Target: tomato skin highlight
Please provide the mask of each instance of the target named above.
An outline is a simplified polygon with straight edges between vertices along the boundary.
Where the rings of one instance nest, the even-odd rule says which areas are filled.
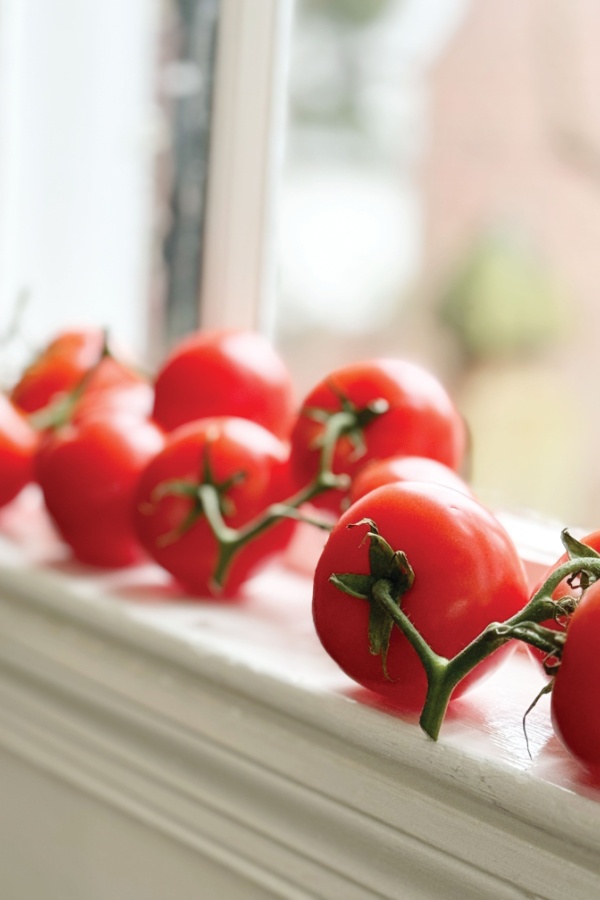
[[[402,710],[421,710],[426,696],[426,676],[418,656],[397,626],[392,631],[387,659],[388,679],[385,675],[380,657],[372,654],[369,645],[369,602],[341,592],[330,580],[331,574],[369,573],[369,541],[364,539],[369,526],[347,527],[366,518],[373,520],[393,550],[404,550],[415,573],[414,582],[402,599],[401,607],[436,653],[449,658],[455,655],[493,621],[503,621],[521,609],[528,599],[524,570],[511,539],[492,514],[471,497],[442,485],[409,483],[384,485],[358,500],[337,522],[326,544],[315,571],[313,595],[313,616],[317,633],[326,651],[351,678],[370,690],[387,697]],[[510,642],[483,661],[454,689],[454,698],[495,668],[514,647]]]
[[[373,490],[388,483],[400,483],[408,481],[427,482],[445,485],[470,495],[473,494],[466,482],[453,470],[442,463],[427,457],[413,456],[396,456],[378,460],[374,460],[368,463],[361,469],[353,480],[350,489],[350,503],[354,503],[363,496]]]
[[[234,597],[245,581],[269,559],[288,545],[295,527],[291,520],[284,519],[254,539],[239,551],[229,569],[221,590],[212,583],[219,549],[210,527],[202,512],[187,530],[177,533],[193,508],[193,499],[164,492],[163,486],[175,480],[198,485],[203,479],[203,464],[207,457],[212,478],[220,485],[243,472],[243,477],[224,491],[223,519],[230,528],[239,528],[261,513],[272,503],[286,499],[289,494],[288,457],[287,445],[261,426],[239,417],[211,417],[186,424],[168,434],[164,449],[149,464],[142,474],[135,497],[134,516],[138,536],[149,555],[166,570],[190,593],[201,596]]]
[[[135,533],[132,511],[133,497],[141,471],[152,457],[164,446],[164,433],[153,423],[123,411],[99,411],[44,435],[36,459],[36,476],[42,490],[46,507],[61,536],[71,548],[75,557],[85,564],[101,567],[122,567],[141,561],[145,556]]]
[[[47,346],[25,370],[11,392],[11,399],[23,412],[32,413],[45,408],[59,396],[74,389],[88,370],[97,363],[100,358],[104,342],[104,335],[102,329],[90,328],[62,332],[50,342]]]
[[[379,359],[346,366],[333,372],[320,381],[304,400],[291,437],[291,461],[299,483],[308,483],[316,472],[319,459],[319,441],[325,426],[313,416],[313,410],[340,411],[342,407],[341,394],[360,410],[380,398],[389,404],[388,411],[373,419],[364,428],[362,434],[364,445],[361,449],[346,436],[339,440],[332,460],[335,474],[348,473],[353,479],[368,461],[399,455],[422,456],[434,459],[456,471],[461,467],[466,450],[467,438],[464,422],[442,384],[428,371],[410,362],[394,359]],[[316,498],[315,504],[339,514],[347,497],[339,490],[331,490]]]
[[[239,330],[219,330],[215,331],[199,331],[189,335],[175,346],[157,374],[155,384],[154,419],[167,431],[171,431],[183,424],[202,418],[217,416],[233,416],[252,420],[279,437],[288,437],[295,411],[295,402],[291,376],[286,366],[266,337],[255,332]]]
[[[38,443],[38,438],[25,417],[4,394],[0,394],[0,507],[4,506],[15,498],[25,486],[33,479],[34,469],[34,457]]]
[[[600,775],[600,707],[598,699],[598,686],[600,682],[600,582],[595,582],[585,593],[569,622],[566,640],[562,653],[560,665],[554,680],[551,697],[551,712],[553,727],[560,741],[575,757],[596,773]]]

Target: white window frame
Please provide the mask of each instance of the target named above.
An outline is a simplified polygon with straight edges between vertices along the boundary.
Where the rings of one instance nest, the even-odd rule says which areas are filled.
[[[293,7],[293,0],[221,0],[219,22],[207,200],[205,219],[200,307],[200,323],[207,328],[235,326],[270,331],[274,312],[276,272],[276,229],[277,195],[282,163],[290,35]]]
[[[219,0],[215,72],[206,74],[213,79],[210,147],[202,242],[199,299],[201,325],[208,327],[238,326],[271,331],[275,302],[277,193],[282,166],[287,75],[293,0]],[[4,133],[0,153],[0,295],[8,308],[21,289],[30,289],[31,269],[26,247],[31,230],[32,199],[26,192],[31,173],[23,159],[33,140],[43,143],[49,135],[48,124],[23,116],[23,108],[31,94],[31,83],[43,77],[34,52],[39,35],[30,33],[35,21],[35,0],[0,0],[0,124]],[[151,148],[156,137],[136,131],[144,127],[143,110],[135,111],[141,121],[132,122],[131,135],[118,134],[110,139],[145,141],[148,188],[151,192]],[[159,0],[137,0],[132,19],[143,17],[146,43],[161,10]],[[140,284],[139,293],[147,295],[151,292],[150,240],[144,252],[143,241],[132,241],[132,253],[147,257],[146,285]],[[57,43],[49,49],[50,81],[56,91],[62,77]],[[36,268],[31,303],[60,304],[62,299],[46,293],[36,294]],[[65,301],[65,315],[71,322],[78,314],[73,295]],[[79,26],[88,41],[93,15],[87,19],[80,8]],[[40,213],[45,223],[52,195],[40,197]],[[65,51],[75,46],[80,39],[77,31],[65,37]],[[127,298],[117,286],[115,308],[122,310]],[[156,344],[156,324],[141,329]],[[143,296],[138,297],[136,315],[144,316]],[[66,14],[69,2],[55,3],[62,16]],[[52,162],[49,171],[65,170]],[[141,221],[142,209],[131,213]],[[108,297],[103,314],[111,309]],[[151,314],[148,297],[145,310]]]

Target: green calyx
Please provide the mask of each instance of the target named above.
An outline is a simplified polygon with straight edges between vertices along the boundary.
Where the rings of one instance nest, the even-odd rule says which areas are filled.
[[[381,658],[385,678],[390,678],[387,668],[387,658],[392,631],[395,623],[389,609],[389,597],[399,609],[403,595],[411,588],[414,581],[414,573],[404,551],[394,551],[387,541],[379,534],[376,523],[369,519],[363,519],[358,522],[350,524],[349,528],[368,525],[369,529],[364,539],[369,541],[369,574],[352,573],[332,574],[329,579],[339,590],[351,596],[364,600],[370,604],[369,623],[369,647],[372,654]],[[382,592],[388,599],[388,604],[381,603]]]
[[[203,449],[199,478],[195,481],[183,479],[175,479],[163,482],[156,487],[152,495],[152,502],[156,503],[166,496],[178,496],[191,500],[190,508],[177,527],[161,536],[158,544],[163,548],[175,542],[188,532],[199,519],[207,514],[208,493],[212,494],[210,505],[221,519],[234,513],[235,507],[229,495],[231,488],[240,483],[246,478],[246,473],[240,471],[220,481],[215,477],[210,460],[210,444],[206,443]]]
[[[343,593],[370,603],[369,630],[369,645],[372,653],[381,658],[384,674],[388,679],[387,658],[393,625],[398,627],[418,654],[427,678],[427,692],[420,718],[420,726],[432,739],[437,740],[449,701],[457,684],[488,656],[509,641],[517,639],[539,649],[547,655],[548,674],[552,675],[559,664],[568,631],[547,628],[544,623],[551,619],[567,621],[577,607],[582,593],[600,577],[600,554],[564,531],[562,539],[569,558],[548,576],[523,609],[504,622],[493,622],[452,658],[445,658],[434,651],[401,608],[402,598],[413,584],[414,574],[404,553],[393,549],[381,535],[372,519],[364,519],[348,527],[368,525],[369,530],[365,538],[369,540],[369,570],[367,574],[350,573],[330,575],[330,581]],[[553,592],[565,579],[576,593],[553,600]]]
[[[339,401],[339,409],[334,411],[318,407],[306,407],[303,411],[304,415],[326,426],[331,418],[345,412],[347,418],[343,426],[338,429],[337,439],[344,437],[349,440],[353,448],[353,457],[357,459],[363,456],[366,451],[366,446],[364,438],[364,430],[372,421],[385,413],[389,410],[389,402],[383,398],[379,398],[362,407],[358,406],[330,381],[328,384],[329,388]],[[328,437],[328,432],[326,427],[314,443],[314,449],[321,449]]]
[[[308,521],[320,528],[331,530],[331,524],[305,514],[302,507],[323,492],[332,489],[347,490],[350,478],[344,473],[334,474],[332,464],[336,444],[340,436],[382,414],[389,406],[384,399],[374,401],[366,410],[351,413],[346,411],[329,412],[323,417],[324,429],[317,472],[310,483],[285,500],[269,505],[252,520],[237,528],[230,527],[224,519],[234,512],[229,490],[247,476],[241,471],[219,483],[212,470],[208,443],[204,448],[199,479],[173,479],[156,486],[146,511],[151,515],[157,502],[164,496],[178,496],[188,498],[191,502],[183,521],[174,529],[161,537],[159,546],[166,546],[176,541],[191,528],[200,517],[204,518],[213,535],[218,547],[216,564],[212,576],[212,583],[215,593],[222,589],[235,556],[241,549],[284,518]]]
[[[30,424],[37,431],[56,430],[70,423],[79,401],[84,394],[92,377],[104,359],[113,356],[109,343],[109,336],[106,329],[103,333],[103,340],[97,360],[83,375],[74,388],[52,400],[48,406],[33,413],[29,417]]]

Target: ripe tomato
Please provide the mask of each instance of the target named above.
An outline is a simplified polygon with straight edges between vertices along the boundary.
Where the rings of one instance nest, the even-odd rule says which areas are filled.
[[[176,345],[157,374],[155,385],[154,419],[166,430],[170,431],[183,424],[197,419],[214,416],[234,416],[250,419],[280,437],[287,437],[292,423],[295,407],[291,377],[285,365],[268,340],[258,333],[238,330],[196,331]]]
[[[73,422],[87,416],[90,412],[99,410],[122,411],[137,415],[141,418],[148,418],[152,411],[154,395],[152,385],[140,374],[111,356],[105,356],[90,372],[81,396],[77,397],[71,412]]]
[[[53,340],[26,369],[11,392],[11,399],[23,412],[32,413],[44,408],[58,396],[75,388],[85,373],[100,359],[104,343],[104,335],[101,329],[92,328],[62,332]]]
[[[429,482],[445,485],[468,494],[472,494],[469,486],[455,471],[444,464],[430,458],[417,456],[395,456],[388,458],[369,462],[358,473],[352,481],[350,489],[350,502],[353,503],[361,497],[380,486],[390,483],[400,483],[408,481]]]
[[[164,450],[151,461],[141,476],[135,501],[135,523],[140,540],[150,555],[192,593],[232,595],[264,561],[287,545],[294,529],[292,521],[284,520],[262,534],[240,550],[228,571],[223,590],[219,591],[212,582],[217,560],[218,547],[195,490],[203,483],[211,482],[217,486],[222,514],[227,526],[239,529],[272,503],[288,497],[287,446],[264,428],[248,420],[234,417],[215,417],[199,420],[180,427],[168,436]],[[184,484],[192,496],[175,488]]]
[[[600,655],[599,650],[600,628],[600,582],[595,582],[585,592],[580,604],[570,618],[566,639],[559,668],[554,680],[551,698],[551,713],[554,730],[561,741],[572,754],[589,767],[600,771],[600,715],[597,686],[600,681]]]
[[[493,515],[473,498],[440,484],[410,483],[384,485],[361,498],[343,514],[331,533],[315,570],[313,597],[313,615],[317,633],[326,651],[352,679],[369,689],[389,698],[403,710],[421,710],[426,696],[426,676],[418,656],[398,627],[393,626],[387,656],[387,677],[381,657],[371,651],[369,636],[371,605],[367,600],[346,594],[330,580],[331,576],[349,573],[370,574],[368,524],[349,527],[366,519],[376,522],[379,533],[394,550],[404,550],[415,575],[413,583],[401,599],[401,608],[436,653],[449,658],[459,652],[491,622],[504,620],[524,607],[528,594],[523,567],[511,539]],[[491,670],[513,647],[508,643],[477,666],[454,690],[454,698]]]
[[[0,394],[0,507],[5,505],[12,500],[33,477],[33,462],[38,440],[37,436],[26,419],[4,394]]]
[[[36,460],[36,473],[48,511],[63,538],[70,546],[76,558],[87,564],[104,567],[123,566],[138,562],[144,555],[134,530],[132,511],[134,493],[140,473],[151,458],[163,448],[164,434],[155,424],[123,411],[98,411],[44,435]]]
[[[353,478],[368,461],[402,454],[430,457],[455,470],[461,466],[466,446],[466,434],[463,421],[443,386],[432,374],[407,361],[382,359],[350,365],[333,372],[318,383],[305,399],[292,433],[291,461],[296,476],[301,483],[309,482],[317,471],[319,451],[324,429],[324,417],[349,406],[361,411],[380,398],[389,404],[387,411],[371,420],[360,429],[345,435],[338,441],[333,460],[333,469],[336,474],[347,473]],[[330,490],[315,499],[315,504],[339,513],[347,499],[341,491]]]

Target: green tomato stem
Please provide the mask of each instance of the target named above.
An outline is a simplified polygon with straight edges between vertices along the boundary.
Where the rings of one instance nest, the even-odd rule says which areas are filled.
[[[331,530],[332,525],[326,521],[303,515],[299,508],[327,490],[335,489],[344,490],[349,487],[349,477],[344,474],[337,474],[332,471],[333,461],[337,441],[360,421],[360,413],[343,410],[331,415],[325,424],[317,472],[311,481],[303,488],[282,502],[274,503],[241,528],[233,529],[227,525],[221,512],[218,493],[213,484],[201,484],[198,488],[198,496],[205,516],[218,544],[217,561],[212,579],[215,590],[219,590],[224,584],[229,568],[238,552],[247,544],[284,518],[292,518],[308,522],[324,530]],[[382,414],[388,409],[383,403],[379,407],[371,405],[369,409],[369,419]]]
[[[394,600],[391,582],[381,579],[375,582],[372,591],[373,600],[384,608],[394,623],[405,635],[419,656],[427,677],[428,689],[420,720],[421,727],[433,740],[437,740],[452,693],[461,680],[480,663],[495,651],[508,642],[516,639],[542,649],[546,652],[559,654],[564,640],[564,635],[541,627],[539,623],[556,618],[557,611],[565,613],[573,610],[574,599],[569,597],[556,601],[550,596],[566,576],[584,571],[594,579],[600,578],[600,558],[578,557],[567,561],[552,573],[521,611],[502,623],[491,623],[457,655],[450,659],[437,655]]]
[[[94,364],[84,372],[78,383],[64,395],[55,400],[50,401],[49,405],[38,411],[30,414],[29,421],[34,430],[39,431],[59,429],[70,422],[78,402],[82,397],[97,369],[104,359],[113,355],[110,349],[108,331],[104,328],[102,344],[98,357]]]

